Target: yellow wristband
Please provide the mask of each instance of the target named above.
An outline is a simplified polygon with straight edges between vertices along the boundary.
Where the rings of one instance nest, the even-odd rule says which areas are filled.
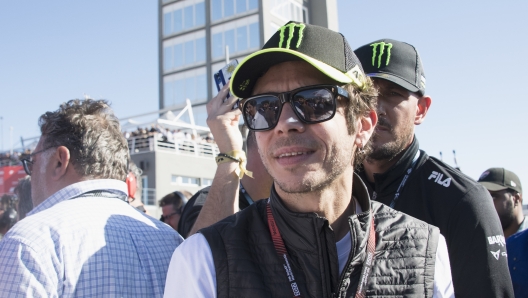
[[[246,156],[244,151],[243,151],[236,150],[225,153],[220,153],[215,159],[217,164],[219,164],[229,162],[239,162],[239,166],[235,171],[236,174],[241,180],[245,174],[246,175],[252,178],[253,178],[253,176],[252,172],[247,170],[246,167],[247,161]]]

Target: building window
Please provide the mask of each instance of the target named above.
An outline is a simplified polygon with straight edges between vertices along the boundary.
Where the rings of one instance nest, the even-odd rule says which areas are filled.
[[[196,186],[200,186],[200,178],[190,177],[186,176],[172,175],[171,177],[171,181],[173,184],[186,185]]]
[[[251,16],[246,18],[213,27],[211,32],[212,34],[211,40],[212,46],[212,57],[214,61],[225,57],[225,49],[228,45],[230,56],[235,56],[260,48],[260,36],[258,16]]]
[[[175,105],[184,105],[187,98],[194,104],[199,103],[205,103],[207,100],[208,80],[206,78],[206,70],[204,66],[200,68],[191,70],[167,76],[164,77],[164,106],[167,107]]]
[[[272,0],[270,5],[272,14],[287,22],[291,20],[301,22],[308,23],[308,12],[307,8],[303,5],[302,1],[296,0]]]
[[[163,32],[164,36],[178,33],[182,31],[205,25],[205,4],[203,0],[188,0],[175,3],[167,6],[163,8]]]
[[[173,39],[164,42],[163,61],[164,72],[168,72],[180,68],[203,64],[206,62],[205,31],[201,31],[177,37]]]
[[[240,14],[253,11],[258,9],[258,0],[211,0],[211,21],[214,22]]]
[[[202,185],[200,185],[204,187],[208,186],[211,186],[212,184],[212,179],[202,178]]]

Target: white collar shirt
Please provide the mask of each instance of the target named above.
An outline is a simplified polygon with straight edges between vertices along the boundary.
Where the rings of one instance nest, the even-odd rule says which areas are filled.
[[[138,211],[119,197],[126,197],[127,191],[125,182],[107,179],[85,181],[73,184],[58,191],[36,207],[26,218],[15,225],[0,242],[0,297],[162,297],[168,265],[173,251],[184,240],[174,230],[167,225]],[[80,195],[97,190],[100,194],[88,197]]]

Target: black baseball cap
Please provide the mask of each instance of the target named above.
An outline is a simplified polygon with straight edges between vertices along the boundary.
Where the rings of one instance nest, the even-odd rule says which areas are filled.
[[[392,82],[412,92],[417,92],[423,96],[425,93],[426,80],[420,57],[415,47],[407,43],[391,39],[381,39],[362,46],[354,51],[361,63],[367,76],[372,77],[381,78]]]
[[[514,173],[510,171],[503,168],[490,168],[482,173],[478,181],[481,184],[490,191],[498,191],[506,189],[510,189],[519,192],[517,193],[522,193],[522,186],[519,177]]]
[[[320,26],[290,21],[279,29],[266,43],[262,49],[249,55],[237,67],[232,75],[230,83],[231,93],[240,98],[250,97],[256,82],[271,66],[289,61],[306,61],[326,75],[336,81],[345,84],[352,83],[359,88],[364,88],[366,77],[359,61],[342,34]]]

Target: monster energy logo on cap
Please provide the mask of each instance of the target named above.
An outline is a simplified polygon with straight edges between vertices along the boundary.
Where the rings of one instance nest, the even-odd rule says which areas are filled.
[[[378,42],[379,43],[374,43],[369,45],[373,47],[372,54],[372,66],[375,66],[376,58],[377,56],[377,67],[380,68],[381,66],[382,57],[385,52],[385,48],[387,48],[387,56],[385,64],[385,66],[388,66],[390,61],[391,51],[392,47],[392,43]],[[379,45],[379,55],[377,50]]]
[[[288,23],[280,28],[278,31],[280,32],[280,39],[278,47],[283,49],[285,30],[288,29],[289,33],[285,48],[290,50],[290,44],[293,39],[296,27],[297,28],[299,28],[298,33],[298,39],[296,45],[296,49],[297,47],[298,49],[301,44],[303,37],[303,32],[306,26],[305,24],[299,23]]]

